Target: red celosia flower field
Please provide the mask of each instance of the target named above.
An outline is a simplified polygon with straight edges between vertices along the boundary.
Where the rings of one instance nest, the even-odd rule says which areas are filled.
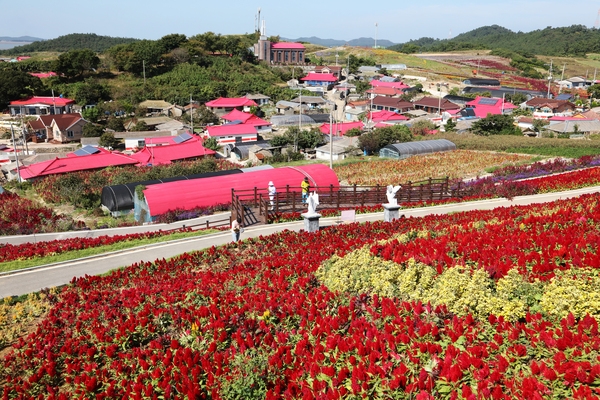
[[[28,199],[21,197],[14,193],[7,191],[0,194],[0,236],[9,235],[15,235],[70,230],[85,228],[85,224],[80,221],[74,221],[71,217],[55,214],[52,209],[40,205]]]
[[[25,243],[17,245],[7,244],[0,244],[0,262],[4,262],[18,260],[23,260],[60,254],[66,252],[102,246],[107,246],[118,242],[139,240],[144,239],[150,239],[172,234],[178,232],[190,232],[191,228],[183,228],[172,231],[157,231],[134,234],[107,236],[102,236],[91,238],[74,238],[49,241],[44,241],[33,243]]]
[[[359,295],[330,291],[316,278],[315,271],[335,254],[342,256],[367,245],[373,255],[400,262],[413,257],[444,271],[458,263],[479,266],[497,280],[511,264],[530,279],[550,280],[553,271],[596,266],[600,195],[588,195],[574,199],[538,205],[382,222],[334,226],[312,234],[287,231],[226,246],[120,269],[107,276],[77,279],[52,301],[56,304],[31,335],[19,341],[1,363],[0,374],[3,398],[159,398],[164,399],[219,398],[380,398],[434,399],[597,398],[600,394],[600,339],[597,321],[591,316],[556,318],[532,312],[514,323],[493,315],[483,319],[453,315],[446,308],[363,293]],[[391,239],[393,235],[426,232],[406,242]]]

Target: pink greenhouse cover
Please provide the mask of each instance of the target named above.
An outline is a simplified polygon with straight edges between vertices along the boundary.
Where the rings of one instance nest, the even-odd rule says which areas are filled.
[[[231,189],[242,190],[249,190],[257,188],[266,194],[268,183],[272,181],[279,192],[285,191],[286,184],[299,191],[300,184],[304,177],[308,177],[312,188],[318,191],[318,188],[327,188],[331,185],[338,186],[339,182],[337,176],[334,171],[324,164],[315,164],[297,167],[284,167],[238,174],[192,180],[178,181],[148,186],[144,193],[151,217],[159,215],[174,209],[190,210],[199,207],[211,206],[218,204],[226,204],[231,202]]]

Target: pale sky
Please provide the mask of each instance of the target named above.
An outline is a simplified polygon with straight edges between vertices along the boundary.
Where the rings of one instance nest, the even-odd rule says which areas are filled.
[[[496,24],[511,30],[527,32],[548,27],[565,27],[578,24],[591,28],[595,26],[600,8],[600,1],[590,0],[488,0],[484,1],[462,0],[443,0],[413,1],[381,0],[374,2],[353,0],[339,1],[317,1],[311,0],[290,2],[281,0],[177,1],[151,0],[140,1],[122,0],[83,1],[65,0],[53,3],[45,0],[30,0],[26,2],[4,1],[0,8],[0,36],[31,36],[49,39],[72,33],[94,33],[100,35],[154,40],[171,33],[177,33],[189,36],[210,31],[223,35],[253,32],[255,27],[257,10],[261,8],[261,19],[266,20],[266,33],[292,39],[315,36],[325,39],[349,40],[364,37],[385,39],[398,43],[423,37],[445,39],[483,26]]]

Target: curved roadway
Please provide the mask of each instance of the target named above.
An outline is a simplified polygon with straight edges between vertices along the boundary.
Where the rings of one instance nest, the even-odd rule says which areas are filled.
[[[111,253],[23,270],[0,274],[0,298],[25,294],[38,291],[42,289],[67,284],[75,277],[80,277],[105,273],[111,270],[138,262],[153,261],[157,259],[169,258],[185,252],[190,252],[213,246],[219,246],[231,242],[231,232],[226,232],[144,246]],[[560,199],[576,197],[582,194],[600,192],[600,186],[570,191],[517,197],[512,200],[502,199],[485,200],[437,206],[401,210],[406,217],[419,217],[431,214],[444,214],[478,209],[481,210],[554,201]],[[304,221],[289,223],[265,225],[246,228],[241,240],[270,234],[287,229],[297,231],[304,229]],[[355,217],[358,222],[383,220],[383,213],[374,213],[370,214],[360,214]],[[320,226],[327,226],[336,224],[338,217],[320,219]],[[161,226],[150,225],[144,229],[161,229]],[[107,234],[107,230],[102,230],[99,234]]]

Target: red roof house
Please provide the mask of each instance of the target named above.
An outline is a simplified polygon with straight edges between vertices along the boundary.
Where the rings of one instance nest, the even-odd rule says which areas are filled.
[[[36,115],[59,114],[70,113],[72,107],[75,103],[75,101],[70,99],[59,97],[42,97],[38,96],[36,97],[31,97],[26,99],[11,101],[9,105],[10,114],[13,116],[18,115]]]
[[[172,144],[159,145],[153,146],[147,146],[150,142],[155,141],[160,138],[150,138],[146,139],[146,147],[130,156],[133,159],[139,161],[140,165],[166,165],[176,161],[189,160],[194,160],[208,156],[211,157],[215,155],[215,151],[206,148],[202,145],[202,141],[197,137],[181,143],[174,142],[176,136],[172,136],[173,140]]]
[[[384,110],[373,112],[367,115],[368,119],[374,122],[379,123],[379,122],[390,123],[409,120],[409,118],[403,115],[393,112]]]
[[[460,106],[446,99],[441,99],[436,97],[426,96],[422,98],[413,102],[415,109],[420,109],[425,111],[429,113],[436,113],[445,111],[449,110],[460,109]]]
[[[225,98],[221,97],[219,98],[205,103],[206,107],[210,109],[213,112],[218,115],[223,115],[235,109],[247,111],[253,106],[257,106],[257,103],[252,100],[245,97],[235,98]]]
[[[112,166],[135,165],[140,161],[119,153],[106,153],[100,152],[97,154],[93,154],[85,156],[75,157],[57,158],[23,167],[20,170],[21,179],[25,180],[29,180],[51,175],[60,174],[78,171],[100,169]]]
[[[496,115],[500,115],[506,113],[506,110],[512,110],[518,108],[511,103],[501,98],[490,98],[478,96],[473,100],[466,103],[466,106],[473,108],[476,117],[485,118],[489,114]]]
[[[372,87],[375,88],[391,88],[399,90],[402,90],[410,88],[410,86],[405,84],[401,82],[390,82],[382,81],[374,79],[370,82]]]
[[[235,109],[220,118],[228,122],[234,122],[239,121],[240,123],[255,126],[258,132],[258,133],[265,132],[271,132],[271,123],[253,114],[243,112]]]
[[[331,73],[316,73],[312,72],[300,79],[310,86],[327,86],[338,81],[338,79]]]
[[[212,137],[216,138],[219,145],[232,144],[247,142],[253,142],[258,140],[258,132],[255,126],[248,124],[225,124],[227,125],[208,126],[206,130],[205,137]]]

